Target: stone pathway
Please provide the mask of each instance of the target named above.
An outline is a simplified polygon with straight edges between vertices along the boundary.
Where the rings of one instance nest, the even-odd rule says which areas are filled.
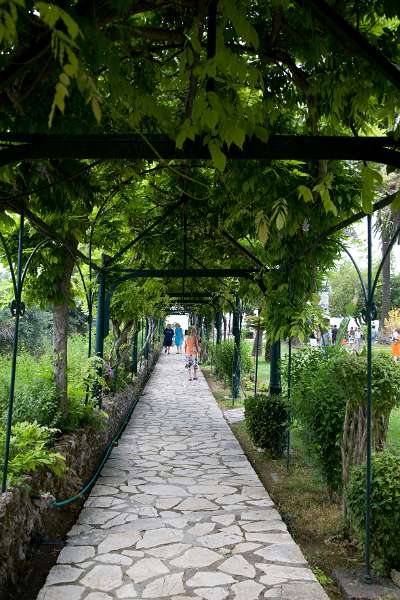
[[[294,542],[222,415],[201,373],[198,381],[188,382],[181,359],[175,355],[162,355],[118,446],[114,449],[80,514],[79,520],[69,533],[68,539],[37,600],[169,599],[174,600],[255,600],[263,598],[285,600],[327,600],[327,596],[315,578],[299,548]]]
[[[245,420],[245,413],[244,408],[235,408],[231,409],[227,409],[223,411],[224,416],[228,423],[235,423],[240,422]]]

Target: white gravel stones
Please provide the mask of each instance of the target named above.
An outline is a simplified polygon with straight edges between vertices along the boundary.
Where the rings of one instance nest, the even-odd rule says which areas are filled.
[[[127,575],[131,578],[134,583],[139,583],[146,580],[151,578],[169,573],[169,569],[165,565],[160,559],[152,557],[144,558],[140,560],[136,563],[127,571]]]
[[[181,556],[171,561],[171,564],[179,568],[187,569],[194,568],[199,568],[208,566],[216,562],[221,560],[220,554],[206,548],[199,547],[195,547],[188,550]]]
[[[122,583],[122,571],[119,566],[111,565],[106,566],[101,565],[96,566],[81,580],[82,584],[89,588],[107,592],[119,587]]]
[[[146,586],[142,595],[143,598],[159,598],[170,597],[184,592],[183,579],[183,573],[176,573],[157,579]]]
[[[215,600],[328,600],[325,595],[242,451],[213,399],[201,373],[198,381],[188,383],[180,357],[162,356],[126,430],[107,462],[81,513],[79,521],[68,534],[68,540],[39,595],[38,600]]]

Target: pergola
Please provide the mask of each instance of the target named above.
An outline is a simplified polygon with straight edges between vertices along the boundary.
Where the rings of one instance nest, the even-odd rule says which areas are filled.
[[[0,132],[0,165],[42,159],[131,159],[191,161],[196,160],[209,160],[211,156],[204,139],[187,140],[179,150],[167,135],[144,134],[62,135]],[[228,158],[234,160],[330,160],[369,161],[400,168],[400,142],[390,137],[307,136],[289,135],[272,135],[266,142],[247,137],[241,149],[235,146],[222,148]],[[239,277],[254,278],[262,287],[262,273],[267,267],[231,236],[231,242],[253,262],[253,268],[244,269],[180,268],[139,270],[118,268],[118,261],[146,232],[129,243],[112,258],[106,257],[101,265],[91,262],[91,267],[98,273],[98,294],[96,333],[96,354],[102,356],[108,309],[113,292],[120,283],[138,278],[214,278]],[[338,42],[360,55],[389,79],[400,90],[400,71],[377,49],[323,0],[298,0],[299,4],[308,6],[319,20],[325,24]],[[365,319],[367,324],[368,380],[366,508],[366,580],[371,582],[370,565],[370,536],[372,421],[372,398],[371,393],[372,375],[371,324],[374,308],[373,300],[376,283],[372,281],[372,269],[371,214],[367,214],[368,247],[368,276],[364,291],[366,308]],[[9,408],[6,435],[5,470],[3,476],[3,492],[5,487],[12,418],[17,350],[19,319],[24,309],[21,296],[24,278],[30,258],[24,267],[22,260],[25,210],[22,206],[21,215],[17,270],[13,269],[12,262],[8,256],[13,279],[15,298],[13,305],[15,320],[14,348],[12,364]],[[215,55],[216,43],[216,22],[217,0],[209,2],[207,50],[209,59]],[[188,295],[183,292],[171,292],[178,304],[212,302],[209,293]],[[365,213],[357,213],[320,235],[321,242],[329,236],[363,217]],[[238,369],[238,342],[240,338],[239,322],[240,304],[237,298],[234,313],[234,331],[236,346],[234,371]],[[375,211],[392,202],[394,196],[389,196],[374,205]],[[220,338],[220,315],[217,315],[217,343]],[[210,78],[206,89],[213,90],[216,83]],[[391,248],[399,233],[399,229],[391,241]],[[88,259],[79,253],[75,260]],[[68,249],[63,240],[57,240]],[[271,371],[276,372],[276,362]],[[177,206],[188,200],[184,198]],[[156,221],[150,228],[158,226]]]

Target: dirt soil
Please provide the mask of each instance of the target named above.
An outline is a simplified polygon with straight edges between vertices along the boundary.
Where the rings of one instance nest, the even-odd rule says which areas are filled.
[[[21,563],[21,567],[15,585],[11,584],[4,590],[0,592],[0,600],[35,600],[40,590],[43,586],[50,570],[56,562],[58,555],[65,544],[66,536],[68,532],[76,522],[84,500],[82,500],[68,507],[52,511],[52,515],[50,520],[51,526],[50,532],[48,538],[44,540],[39,536],[33,539],[30,546],[26,560]]]

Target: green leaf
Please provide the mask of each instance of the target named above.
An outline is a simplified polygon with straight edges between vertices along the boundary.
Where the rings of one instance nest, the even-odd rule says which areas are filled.
[[[210,141],[208,146],[214,166],[220,171],[223,172],[225,168],[226,164],[226,155],[222,152],[220,147],[216,141]]]
[[[362,183],[361,198],[363,210],[368,214],[372,213],[374,196],[375,196],[376,187],[382,184],[383,180],[382,176],[380,172],[369,167],[364,165],[361,170]]]
[[[286,221],[285,216],[283,212],[279,212],[276,218],[276,226],[278,230],[279,231],[283,229],[285,225]]]
[[[301,185],[297,187],[298,191],[298,198],[301,199],[306,203],[314,201],[313,200],[313,195],[311,189],[306,186],[302,185]]]

